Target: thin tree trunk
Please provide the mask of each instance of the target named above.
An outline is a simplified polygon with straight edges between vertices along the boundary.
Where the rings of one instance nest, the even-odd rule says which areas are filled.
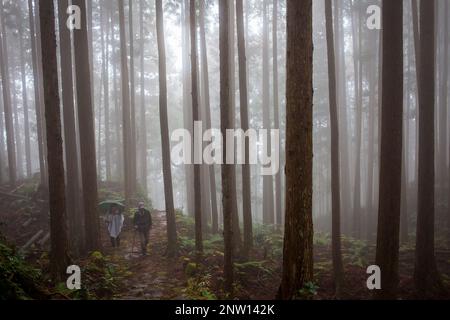
[[[313,281],[313,234],[312,211],[312,199],[313,141],[312,137],[313,131],[312,125],[313,111],[313,92],[312,79],[313,73],[312,0],[287,0],[287,62],[286,97],[287,101],[286,152],[286,205],[282,276],[278,299],[294,299],[306,283]]]
[[[82,179],[82,191],[84,208],[85,226],[85,237],[86,245],[85,250],[89,251],[99,250],[101,246],[100,239],[100,225],[97,207],[98,203],[97,176],[96,163],[95,136],[91,83],[90,82],[90,75],[89,56],[86,15],[86,8],[85,1],[81,0],[73,0],[72,3],[80,7],[81,11],[81,30],[74,30],[75,63],[76,69],[76,80],[78,111],[78,122],[80,145],[81,171]]]
[[[340,228],[341,224],[340,215],[340,186],[339,143],[339,128],[337,106],[336,73],[335,66],[334,38],[333,29],[333,24],[332,5],[331,0],[325,0],[326,29],[328,61],[329,94],[330,112],[331,149],[331,174],[332,196],[332,253],[334,281],[336,297],[340,299],[343,277],[343,269],[341,249],[341,237]]]
[[[26,72],[25,70],[26,64],[24,56],[24,50],[23,27],[21,26],[19,27],[20,55],[20,66],[21,70],[22,90],[22,99],[24,119],[24,136],[26,167],[26,174],[27,178],[30,178],[32,173],[31,150],[30,131],[29,114],[28,97],[26,79]]]
[[[274,130],[280,130],[279,107],[279,97],[278,90],[279,92],[278,69],[278,12],[278,0],[273,0],[273,20],[272,18],[273,27],[272,31],[273,35],[273,89],[274,111]],[[279,169],[275,176],[275,210],[276,224],[279,228],[282,223],[282,207],[281,178],[281,174]],[[280,155],[281,154],[277,155],[279,164],[281,163],[281,159]],[[281,138],[277,142],[281,148]]]
[[[44,35],[42,48],[43,66],[43,77],[45,109],[48,155],[49,181],[49,197],[51,244],[50,255],[50,266],[52,278],[56,284],[66,278],[66,269],[69,264],[68,249],[68,241],[66,229],[66,215],[63,148],[62,144],[61,127],[60,102],[58,85],[57,56],[54,5],[52,0],[39,1],[40,11],[40,23],[43,36]]]
[[[200,36],[202,68],[202,88],[205,112],[206,124],[206,129],[211,129],[212,126],[211,121],[211,108],[210,103],[209,80],[209,72],[207,52],[206,42],[205,19],[205,0],[201,0],[200,5],[200,19],[199,23],[200,27]],[[218,220],[217,197],[216,189],[215,168],[214,164],[207,167],[209,181],[206,182],[209,183],[210,199],[211,206],[212,228],[212,234],[218,233]]]
[[[3,0],[0,0],[0,16],[1,21],[0,42],[0,57],[1,67],[0,65],[1,72],[3,95],[3,101],[5,122],[7,145],[8,161],[9,183],[11,186],[15,186],[17,181],[16,162],[16,152],[14,138],[14,132],[13,115],[11,101],[10,80],[8,66],[9,66],[8,61],[7,49],[5,27],[4,19]]]
[[[236,5],[236,14],[238,42],[239,70],[239,82],[241,128],[246,133],[249,128],[248,101],[248,92],[247,85],[248,81],[247,76],[246,47],[245,41],[243,7],[243,0],[237,0]],[[250,175],[251,171],[250,164],[250,150],[249,141],[245,140],[245,162],[242,168],[243,200],[243,214],[244,236],[244,256],[248,257],[253,245],[252,209],[251,204],[251,188]]]
[[[193,122],[200,121],[199,105],[198,100],[198,64],[197,59],[196,14],[195,0],[190,0],[190,28],[191,50],[191,70],[192,100]],[[200,190],[200,164],[194,164],[194,197],[195,219],[195,235],[196,249],[198,253],[203,252],[202,227],[202,215],[201,200],[202,196]]]
[[[267,0],[264,0],[263,9],[263,56],[262,60],[263,68],[262,92],[263,100],[262,104],[263,112],[263,128],[268,130],[267,137],[267,143],[266,147],[269,152],[271,151],[271,141],[269,132],[271,128],[270,111],[269,107],[270,101],[270,91],[269,68],[269,30],[267,12]],[[263,211],[264,223],[272,225],[274,224],[274,216],[273,181],[273,177],[269,175],[265,175],[263,178]]]
[[[147,195],[148,193],[147,176],[148,176],[147,165],[147,140],[146,117],[145,94],[145,62],[144,58],[145,54],[144,22],[144,11],[145,7],[144,0],[140,0],[140,31],[139,29],[140,37],[140,70],[140,127],[140,153],[141,157],[140,161],[141,165],[141,182],[144,193]]]
[[[130,126],[130,187],[131,195],[135,195],[137,188],[137,159],[136,152],[137,154],[136,141],[136,108],[135,99],[136,95],[135,80],[134,38],[135,37],[133,25],[133,0],[129,0],[129,22],[130,44],[130,119],[131,117]]]
[[[124,0],[119,0],[119,17],[120,39],[121,65],[122,104],[122,115],[123,137],[123,155],[124,175],[125,199],[127,206],[131,206],[131,198],[133,197],[132,182],[132,165],[131,128],[130,99],[129,74],[128,68],[126,43],[125,26],[124,4]]]
[[[109,16],[110,12],[108,9],[106,12],[106,21],[101,20],[102,28],[106,30],[106,39],[102,38],[102,52],[105,61],[103,67],[103,71],[105,75],[103,81],[103,86],[105,95],[104,99],[104,116],[105,154],[105,165],[106,181],[111,181],[112,177],[111,166],[111,140],[110,133],[111,135],[110,124],[110,93],[109,82],[110,78],[109,65],[110,61],[109,50],[110,33],[109,24]],[[102,4],[105,5],[106,1]]]
[[[159,98],[160,106],[160,119],[163,163],[164,188],[166,209],[167,227],[168,243],[167,252],[168,256],[173,256],[177,254],[177,237],[175,215],[173,200],[173,193],[171,167],[170,151],[169,128],[168,124],[167,103],[166,56],[165,49],[164,27],[162,3],[162,0],[156,0],[156,18],[159,64],[159,86],[160,94]]]
[[[225,291],[232,295],[233,291],[234,274],[233,269],[233,248],[233,211],[236,210],[235,203],[236,194],[235,189],[235,174],[233,165],[226,164],[226,130],[234,126],[234,120],[230,115],[232,114],[230,96],[230,69],[229,65],[230,61],[229,55],[230,51],[230,39],[228,34],[230,27],[230,5],[228,0],[219,0],[219,21],[220,35],[219,39],[220,51],[220,108],[221,130],[224,139],[223,143],[224,147],[223,154],[224,165],[222,165],[222,192],[223,214],[224,242],[224,265]]]

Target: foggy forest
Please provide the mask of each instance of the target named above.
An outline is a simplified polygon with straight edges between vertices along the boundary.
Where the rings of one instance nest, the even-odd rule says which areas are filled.
[[[57,0],[0,0],[0,300],[32,299],[93,300],[101,299],[146,300],[369,300],[450,299],[450,180],[449,39],[450,0]]]

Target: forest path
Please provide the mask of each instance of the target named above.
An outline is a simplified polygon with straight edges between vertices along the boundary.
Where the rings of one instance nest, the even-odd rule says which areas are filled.
[[[143,257],[140,253],[140,244],[138,235],[129,223],[124,229],[121,235],[121,246],[118,248],[111,248],[111,244],[105,235],[104,242],[105,253],[110,254],[121,260],[127,267],[130,275],[123,280],[123,286],[116,295],[116,298],[126,300],[135,300],[186,299],[182,292],[185,287],[187,282],[182,264],[177,258],[170,259],[165,256],[165,252],[167,244],[165,212],[157,211],[153,211],[152,214],[153,227],[150,232],[150,239],[148,247],[148,255]]]

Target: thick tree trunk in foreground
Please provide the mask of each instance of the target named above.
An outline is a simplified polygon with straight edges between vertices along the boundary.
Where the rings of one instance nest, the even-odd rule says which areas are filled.
[[[77,99],[78,105],[78,119],[80,147],[83,205],[84,205],[86,249],[88,252],[101,249],[100,236],[100,227],[98,211],[98,198],[97,179],[94,122],[92,97],[91,92],[89,57],[86,14],[85,0],[73,0],[72,4],[80,6],[81,12],[81,30],[74,30],[74,37],[76,76]]]
[[[177,239],[175,215],[173,200],[173,191],[171,169],[170,146],[168,120],[167,105],[167,91],[166,68],[166,56],[165,49],[164,28],[163,17],[162,0],[156,0],[156,18],[159,61],[159,84],[160,94],[159,98],[160,108],[160,120],[162,143],[163,170],[164,186],[167,224],[168,244],[167,252],[168,256],[174,256],[177,252]]]
[[[326,28],[328,60],[329,97],[330,109],[331,150],[331,175],[332,197],[332,254],[334,278],[336,297],[339,298],[341,294],[341,289],[343,277],[343,269],[341,249],[341,235],[340,228],[341,224],[340,213],[340,186],[339,131],[337,104],[336,75],[335,62],[333,24],[332,5],[331,0],[326,0],[325,3]]]
[[[68,242],[66,228],[66,215],[64,171],[63,151],[61,131],[61,126],[60,103],[58,85],[57,58],[57,49],[56,44],[54,6],[52,0],[43,0],[39,2],[40,10],[40,23],[43,36],[42,47],[45,112],[48,154],[47,158],[49,171],[49,196],[51,247],[50,252],[50,262],[51,274],[55,283],[64,280],[66,276],[66,269],[69,265],[68,248]]]
[[[378,222],[376,263],[382,271],[381,284],[381,290],[377,290],[376,297],[382,299],[394,299],[396,295],[398,280],[399,231],[400,227],[401,191],[402,145],[403,129],[403,15],[403,2],[383,1],[383,47],[382,110],[380,168],[379,215]]]
[[[140,170],[141,182],[143,190],[146,195],[148,194],[148,190],[147,179],[148,174],[147,165],[147,131],[145,96],[145,65],[144,60],[145,52],[144,23],[144,9],[145,7],[144,0],[140,0],[140,26],[139,30],[140,38],[140,55],[141,53],[140,62],[140,127],[140,131],[139,135],[140,139],[140,166],[141,164]]]
[[[287,0],[287,66],[286,93],[287,103],[286,156],[286,203],[282,277],[281,283],[278,295],[279,299],[290,299],[295,298],[299,290],[303,288],[305,284],[313,280],[313,233],[312,210],[312,168],[313,149],[312,130],[313,104],[312,69],[313,65],[312,18],[312,0]]]
[[[434,249],[435,198],[435,162],[435,128],[434,124],[435,108],[435,0],[420,1],[420,57],[419,72],[420,76],[419,85],[419,160],[418,183],[418,204],[416,240],[416,256],[414,278],[416,288],[420,294],[425,295],[443,286],[437,268]]]

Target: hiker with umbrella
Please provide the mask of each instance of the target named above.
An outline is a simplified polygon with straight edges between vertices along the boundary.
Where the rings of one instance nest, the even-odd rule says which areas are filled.
[[[138,210],[136,212],[134,216],[134,225],[136,230],[139,234],[139,239],[140,239],[142,255],[146,256],[147,252],[147,246],[149,242],[149,232],[151,228],[152,224],[152,219],[149,211],[145,207],[144,202],[139,202],[138,206]]]
[[[107,215],[106,220],[108,231],[110,237],[111,243],[113,247],[120,247],[120,234],[122,230],[124,222],[123,207],[120,203],[111,202],[106,203],[106,202],[100,204],[101,207],[110,207],[107,210]]]

